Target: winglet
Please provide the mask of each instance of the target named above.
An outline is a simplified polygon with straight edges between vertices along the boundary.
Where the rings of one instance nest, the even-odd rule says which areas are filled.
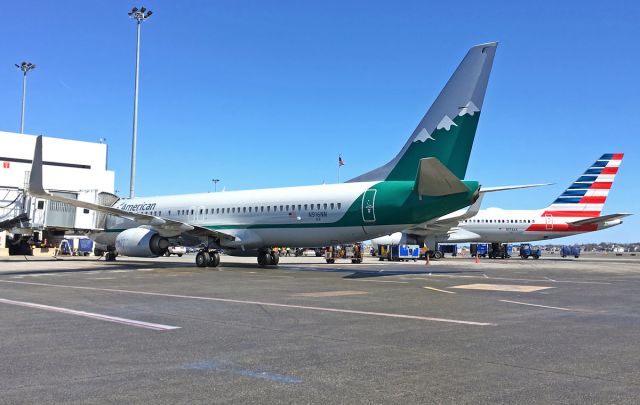
[[[434,197],[460,193],[469,191],[465,184],[461,182],[455,174],[454,174],[436,158],[431,157],[421,159],[418,170],[415,187],[415,191],[422,196],[429,196]]]
[[[42,146],[42,136],[37,136],[36,142],[29,182],[29,194],[36,196],[40,196],[47,195],[43,187],[43,169]]]

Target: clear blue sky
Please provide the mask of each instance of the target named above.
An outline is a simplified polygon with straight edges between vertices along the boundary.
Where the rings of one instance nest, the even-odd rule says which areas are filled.
[[[553,181],[557,185],[540,189],[498,193],[487,198],[485,206],[529,209],[545,207],[596,158],[607,151],[627,154],[604,211],[637,213],[621,226],[564,241],[640,241],[638,120],[640,3],[636,1],[560,1],[515,2],[497,1],[416,2],[335,1],[311,2],[289,1],[149,1],[137,4],[127,1],[26,1],[5,3],[0,26],[0,89],[0,130],[19,131],[21,78],[14,64],[26,59],[38,65],[28,78],[26,133],[93,141],[105,136],[110,146],[110,168],[116,171],[116,190],[128,195],[136,24],[126,16],[130,7],[144,5],[155,13],[142,27],[137,196],[212,190],[211,178],[221,178],[218,188],[229,190],[336,182],[337,153],[344,154],[343,180],[386,162],[396,154],[470,46],[492,40],[500,41],[467,176],[489,186]]]

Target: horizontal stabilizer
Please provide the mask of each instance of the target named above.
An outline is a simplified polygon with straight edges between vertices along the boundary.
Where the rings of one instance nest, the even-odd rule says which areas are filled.
[[[574,226],[592,224],[601,224],[612,221],[616,220],[632,215],[631,213],[617,213],[613,214],[580,220],[570,223],[570,225]]]
[[[422,196],[426,196],[435,197],[461,193],[470,191],[446,166],[444,166],[437,158],[429,157],[420,160],[418,173],[417,175],[415,189],[418,194]]]
[[[481,187],[480,192],[481,193],[485,193],[492,192],[509,190],[518,189],[538,187],[552,185],[555,183],[541,183],[539,184],[517,185],[513,186],[509,186],[487,187]]]

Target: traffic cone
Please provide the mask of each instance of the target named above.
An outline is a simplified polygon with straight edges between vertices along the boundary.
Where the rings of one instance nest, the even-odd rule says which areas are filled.
[[[479,256],[480,255],[476,254],[476,264],[479,264]]]
[[[428,252],[426,253],[425,254],[425,259],[426,257],[425,265],[427,265],[427,267],[430,263],[429,262],[429,256]]]

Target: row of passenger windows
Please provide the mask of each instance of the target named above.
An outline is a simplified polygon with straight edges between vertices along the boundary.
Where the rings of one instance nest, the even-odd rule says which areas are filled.
[[[200,215],[239,213],[256,213],[285,212],[296,211],[296,204],[290,205],[258,206],[240,207],[210,208],[200,208],[198,211]],[[341,203],[320,203],[316,204],[297,204],[297,211],[330,210],[341,210]],[[177,216],[192,215],[197,211],[193,209],[182,209],[180,210],[174,211],[173,215]],[[149,211],[142,214],[157,216],[162,216],[162,211]],[[167,213],[168,217],[172,215],[172,211],[168,209]]]
[[[496,219],[497,220],[489,219],[467,219],[469,220],[464,220],[463,223],[513,223],[511,224],[520,223],[533,223],[536,221],[532,220],[527,220],[529,219],[521,220],[523,219],[518,220],[510,219],[512,220]]]

